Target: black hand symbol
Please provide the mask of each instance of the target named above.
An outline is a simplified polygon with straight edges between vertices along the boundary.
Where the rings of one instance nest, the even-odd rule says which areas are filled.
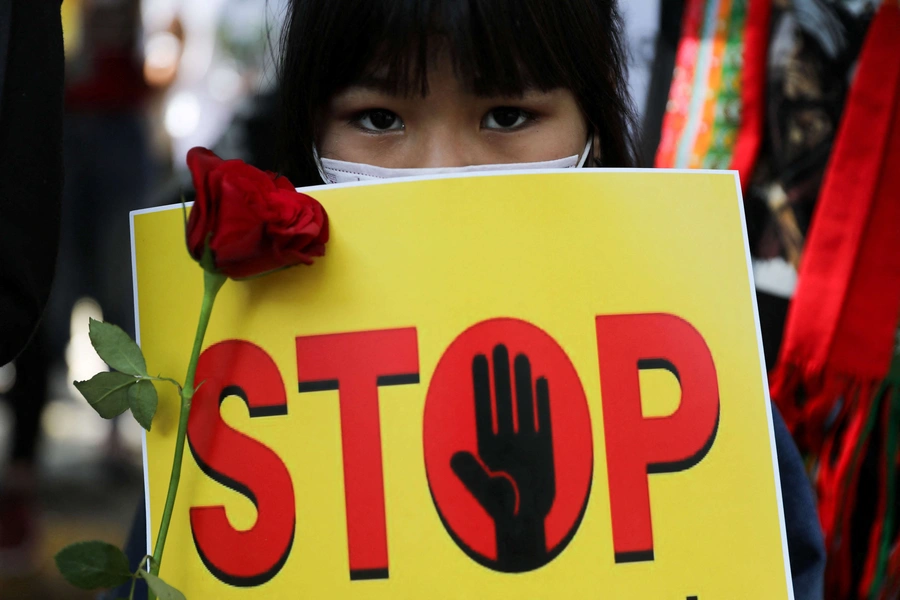
[[[478,450],[478,457],[467,451],[456,452],[450,461],[453,471],[495,522],[498,568],[508,572],[519,572],[545,565],[547,552],[544,521],[555,499],[555,479],[548,383],[545,377],[538,378],[533,390],[530,360],[521,353],[515,359],[516,404],[518,419],[518,430],[514,426],[509,356],[506,346],[498,344],[493,351],[494,387],[497,426],[495,434],[488,360],[483,354],[474,357],[472,367]]]

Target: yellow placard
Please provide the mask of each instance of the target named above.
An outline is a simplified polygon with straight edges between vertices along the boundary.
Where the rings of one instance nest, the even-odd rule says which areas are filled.
[[[190,598],[527,599],[617,598],[628,599],[768,600],[791,597],[771,424],[737,178],[734,173],[568,171],[416,180],[308,189],[328,210],[332,234],[324,259],[248,282],[226,282],[216,302],[200,365],[184,467],[161,574]],[[151,371],[182,379],[188,363],[202,295],[202,272],[185,251],[182,210],[176,207],[134,214],[133,235],[140,341]],[[154,541],[166,495],[179,411],[175,390],[160,384],[159,411],[146,440],[150,530]]]

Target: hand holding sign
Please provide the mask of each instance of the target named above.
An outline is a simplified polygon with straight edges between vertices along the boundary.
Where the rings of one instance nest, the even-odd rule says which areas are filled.
[[[522,353],[515,358],[516,414],[514,420],[509,358],[507,346],[497,345],[493,352],[496,429],[494,423],[488,361],[486,356],[479,354],[473,359],[472,372],[478,447],[478,457],[467,451],[458,452],[452,457],[451,466],[454,472],[494,521],[496,529],[498,568],[509,571],[522,571],[534,568],[544,562],[547,550],[544,522],[553,504],[556,492],[548,382],[545,377],[538,378],[533,390],[530,360]]]

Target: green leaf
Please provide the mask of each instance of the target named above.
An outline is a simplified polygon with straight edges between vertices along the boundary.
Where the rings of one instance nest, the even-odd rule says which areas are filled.
[[[116,372],[102,372],[87,381],[75,382],[75,386],[102,418],[111,419],[125,412],[129,407],[128,387],[139,381],[132,376]]]
[[[115,587],[129,581],[132,577],[126,555],[117,547],[107,543],[98,541],[90,541],[73,544],[62,549],[55,557],[57,567],[66,580],[75,586],[87,590],[91,590]]]
[[[90,338],[93,346],[99,355],[111,368],[133,376],[148,376],[145,360],[140,349],[127,333],[115,325],[90,319]]]
[[[138,575],[146,581],[151,591],[157,596],[158,600],[186,600],[185,596],[179,591],[165,582],[160,578],[149,573],[147,571],[141,570]]]
[[[158,395],[155,386],[149,380],[143,380],[128,388],[128,399],[131,410],[134,417],[137,421],[145,430],[150,431],[152,422],[156,412],[158,403]]]

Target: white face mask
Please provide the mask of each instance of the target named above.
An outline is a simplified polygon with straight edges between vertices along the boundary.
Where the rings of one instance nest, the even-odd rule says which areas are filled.
[[[476,165],[460,167],[422,168],[386,168],[363,164],[324,158],[316,157],[322,179],[329,184],[390,179],[418,176],[471,173],[511,170],[527,170],[581,168],[589,156],[592,144],[589,139],[581,156],[575,155],[565,158],[547,161],[525,163]]]

